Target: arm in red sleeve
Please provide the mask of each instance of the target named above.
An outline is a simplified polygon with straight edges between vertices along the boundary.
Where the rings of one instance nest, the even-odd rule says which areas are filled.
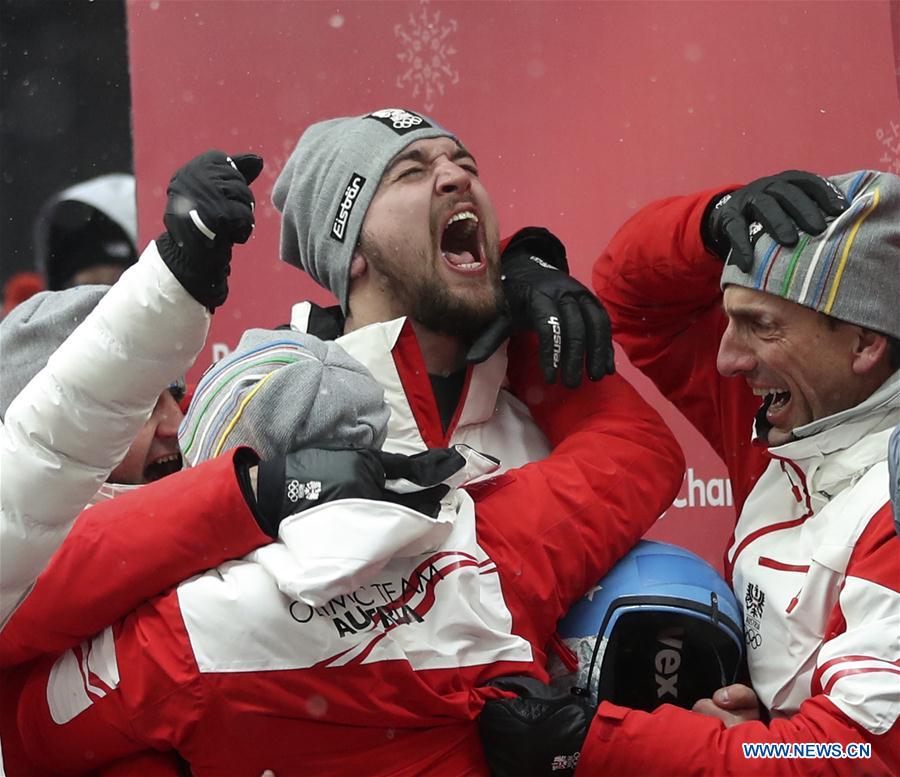
[[[701,237],[701,225],[704,214],[717,190],[659,200],[642,208],[619,229],[595,263],[592,273],[594,287],[604,304],[631,360],[637,364],[643,358],[649,358],[642,341],[649,334],[651,341],[664,337],[670,338],[682,334],[709,308],[718,306],[721,299],[719,282],[723,266],[722,261],[706,250]]]
[[[83,512],[29,595],[0,633],[0,666],[11,666],[44,654],[56,654],[91,637],[161,591],[197,573],[216,566],[226,560],[241,557],[272,540],[259,528],[236,476],[236,458],[254,455],[247,449],[238,449],[194,468],[190,468],[97,505]]]
[[[726,462],[734,487],[738,507],[765,466],[763,452],[750,444],[752,422],[760,403],[741,379],[721,377],[716,368],[717,349],[726,323],[719,285],[723,262],[705,250],[700,233],[701,220],[710,201],[721,189],[698,194],[661,200],[642,209],[623,225],[593,266],[593,287],[606,307],[612,321],[614,336],[630,359],[691,422]]]
[[[666,704],[651,713],[632,710],[602,701],[582,749],[576,776],[581,777],[604,774],[633,775],[716,777],[735,775],[783,777],[809,777],[813,775],[833,775],[837,777],[854,777],[858,774],[894,776],[900,763],[900,732],[895,728],[878,737],[849,720],[825,696],[816,696],[802,704],[797,715],[766,724],[758,721],[744,723],[727,728],[719,720]],[[787,757],[751,757],[745,756],[743,747],[753,743],[768,744],[788,748],[793,743],[839,744],[845,748],[852,743],[871,743],[871,758],[798,758],[788,750]]]
[[[473,492],[479,517],[479,536],[488,541],[504,582],[504,589],[515,592],[544,639],[554,630],[557,619],[633,545],[673,500],[683,479],[684,461],[679,445],[658,415],[621,376],[613,375],[594,383],[585,379],[577,390],[544,384],[531,338],[518,338],[511,344],[510,372],[514,393],[525,401],[534,418],[554,447],[548,458],[511,471]]]

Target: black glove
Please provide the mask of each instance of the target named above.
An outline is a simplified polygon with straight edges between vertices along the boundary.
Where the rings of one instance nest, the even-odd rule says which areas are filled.
[[[284,518],[323,503],[339,499],[356,498],[388,501],[409,507],[434,518],[440,510],[440,502],[450,488],[439,483],[460,469],[466,462],[454,449],[434,449],[412,456],[369,450],[335,450],[308,448],[261,462],[258,467],[257,482],[256,517],[261,527],[269,536],[277,537],[280,524]]]
[[[847,208],[849,203],[844,195],[827,179],[805,171],[785,171],[778,174],[761,178],[714,201],[707,210],[701,230],[706,247],[725,261],[733,263],[744,272],[750,273],[753,263],[753,251],[751,237],[762,229],[781,245],[794,246],[799,238],[797,227],[812,235],[820,234],[826,227],[825,216],[837,216]]]
[[[379,457],[385,472],[386,488],[382,499],[407,506],[432,518],[436,518],[440,510],[440,502],[450,489],[442,483],[461,469],[466,463],[462,455],[452,448],[440,448],[427,451],[409,456],[401,454],[379,452]]]
[[[164,220],[167,231],[156,240],[160,256],[184,288],[199,302],[212,311],[224,302],[228,294],[227,278],[230,272],[231,251],[234,243],[245,243],[250,237],[254,224],[254,198],[249,186],[263,169],[263,159],[257,155],[247,154],[230,157],[220,151],[212,150],[198,156],[176,171],[169,184]]]
[[[516,232],[506,245],[501,257],[501,261],[521,253],[527,253],[537,256],[552,266],[568,274],[569,270],[565,246],[552,232],[542,227],[525,227]]]
[[[478,721],[480,737],[488,764],[494,777],[565,777],[573,774],[594,712],[585,699],[572,694],[556,692],[540,681],[527,677],[507,677],[493,681],[490,685],[519,693],[518,698],[487,701]]]
[[[615,371],[614,357],[609,317],[598,299],[582,284],[568,275],[564,251],[560,253],[551,242],[543,241],[552,250],[536,252],[540,247],[540,241],[529,239],[523,242],[510,244],[502,257],[502,278],[508,309],[479,336],[467,353],[467,361],[477,363],[488,359],[512,332],[530,329],[535,330],[539,336],[541,366],[547,383],[553,383],[559,370],[564,385],[573,389],[580,384],[586,361],[590,380],[597,380]],[[550,237],[561,250],[561,243],[548,232]],[[554,264],[543,260],[545,253]]]
[[[376,452],[371,450],[332,450],[308,448],[259,463],[257,479],[257,516],[264,531],[271,536],[277,536],[278,528],[284,518],[325,502],[345,498],[381,499],[386,475]]]

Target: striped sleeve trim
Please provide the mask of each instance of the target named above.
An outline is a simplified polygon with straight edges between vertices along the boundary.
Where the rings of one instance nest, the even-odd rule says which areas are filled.
[[[900,660],[890,661],[873,656],[859,655],[851,655],[831,659],[818,668],[815,674],[815,680],[822,689],[825,694],[829,694],[836,683],[845,677],[876,672],[884,672],[889,674],[900,675]],[[900,693],[900,677],[896,681],[897,692]]]

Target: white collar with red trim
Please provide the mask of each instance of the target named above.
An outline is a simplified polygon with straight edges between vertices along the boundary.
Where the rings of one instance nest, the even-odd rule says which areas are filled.
[[[835,493],[843,486],[857,479],[874,464],[886,459],[888,442],[892,428],[900,422],[900,372],[895,372],[876,392],[856,406],[795,429],[799,439],[768,449],[774,457],[793,460],[814,482],[813,490]]]
[[[385,398],[392,411],[385,450],[408,453],[446,444],[455,429],[489,421],[495,413],[499,392],[506,382],[507,356],[505,343],[484,363],[470,367],[471,373],[464,389],[461,408],[446,435],[442,433],[432,388],[412,325],[406,317],[372,324],[342,336],[336,341],[351,355],[367,367],[385,391]],[[309,318],[310,303],[299,303],[292,308],[291,328],[304,332]]]

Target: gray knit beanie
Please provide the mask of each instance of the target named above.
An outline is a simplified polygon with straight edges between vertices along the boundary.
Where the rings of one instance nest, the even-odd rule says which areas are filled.
[[[350,265],[365,215],[383,174],[392,159],[408,145],[423,139],[455,136],[428,117],[405,109],[384,109],[366,115],[333,119],[311,125],[302,135],[275,184],[272,197],[274,204],[282,214],[281,241],[281,259],[304,270],[319,284],[332,292],[346,313]]]
[[[34,295],[14,308],[0,323],[0,418],[5,418],[7,409],[14,399],[39,371],[45,367],[50,357],[97,305],[110,287],[102,285],[76,287],[61,291],[46,291]]]
[[[797,246],[783,247],[763,232],[754,246],[754,262],[750,273],[745,273],[733,264],[726,264],[721,280],[722,287],[732,284],[768,292],[834,317],[900,339],[900,176],[868,169],[829,178],[851,202],[848,209],[829,223],[825,231],[816,237],[801,232]]]
[[[193,466],[237,445],[248,445],[264,460],[306,447],[335,448],[380,448],[386,436],[389,414],[382,388],[365,368],[334,342],[326,342],[307,334],[286,330],[251,329],[244,333],[236,350],[210,368],[199,383],[179,432],[179,443],[186,462]]]

